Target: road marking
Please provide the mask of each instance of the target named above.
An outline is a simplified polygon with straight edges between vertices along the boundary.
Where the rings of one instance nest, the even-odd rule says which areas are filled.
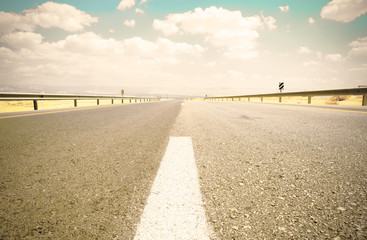
[[[18,115],[4,116],[0,117],[0,119],[12,118],[29,116],[40,115],[51,114],[55,113],[70,112],[74,111],[87,110],[99,108],[115,107],[122,106],[126,106],[132,104],[136,104],[134,103],[130,103],[128,104],[122,104],[106,105],[89,107],[85,107],[72,109],[63,110],[53,111],[41,112],[25,114]]]
[[[200,191],[198,176],[194,156],[191,137],[171,137],[154,182],[139,224],[134,240],[145,240],[158,239],[162,240],[175,239],[191,239],[210,240],[211,233],[206,218]]]

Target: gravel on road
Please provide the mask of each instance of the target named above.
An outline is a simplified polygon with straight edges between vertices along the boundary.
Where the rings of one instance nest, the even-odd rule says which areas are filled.
[[[367,114],[341,112],[246,103],[206,102],[186,102],[181,111],[172,132],[174,136],[192,136],[200,182],[208,218],[219,239],[367,239]]]
[[[133,238],[158,168],[168,142],[169,132],[181,106],[179,102],[165,102],[111,107],[52,114],[6,119],[0,119],[0,239],[129,239]]]

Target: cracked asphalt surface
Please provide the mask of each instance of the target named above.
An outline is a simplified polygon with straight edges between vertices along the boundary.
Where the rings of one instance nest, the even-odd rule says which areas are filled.
[[[0,239],[132,239],[170,136],[188,136],[192,137],[201,190],[208,219],[218,239],[367,239],[367,114],[292,107],[288,106],[231,102],[186,102],[182,107],[179,101],[162,102],[131,105],[4,119],[0,119]]]

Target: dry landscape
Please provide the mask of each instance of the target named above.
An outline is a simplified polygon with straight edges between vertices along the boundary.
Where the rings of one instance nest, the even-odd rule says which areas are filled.
[[[321,104],[340,105],[361,106],[362,96],[334,96],[330,97],[312,97],[312,104]],[[0,113],[10,112],[31,111],[33,110],[33,101],[0,101]],[[39,110],[55,109],[64,108],[71,108],[74,106],[73,100],[50,100],[46,101],[38,101]],[[283,97],[282,100],[283,103],[307,104],[307,97]],[[78,100],[78,107],[87,106],[96,106],[96,100]],[[267,98],[264,98],[264,102],[277,102],[280,100],[275,97],[271,97]],[[107,105],[111,104],[111,100],[100,100],[100,105]],[[251,98],[250,102],[261,102],[261,98]],[[241,101],[248,101],[247,98],[241,98]],[[235,97],[234,101],[239,101],[239,99]],[[204,100],[202,98],[195,100]]]

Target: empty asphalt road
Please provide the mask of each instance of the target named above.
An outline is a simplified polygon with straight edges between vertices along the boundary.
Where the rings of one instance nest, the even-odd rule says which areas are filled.
[[[310,108],[297,105],[261,104],[233,102],[193,102],[168,101],[162,102],[115,106],[76,111],[8,118],[0,118],[0,239],[133,239],[170,137],[191,137],[204,209],[209,227],[214,234],[209,237],[219,239],[367,239],[367,108]]]
[[[132,239],[151,186],[168,142],[169,133],[181,106],[179,102],[160,102],[129,105],[123,105],[85,110],[4,119],[0,119],[0,159],[1,163],[0,186],[1,201],[0,208],[0,239],[37,239],[41,238],[62,239]]]

